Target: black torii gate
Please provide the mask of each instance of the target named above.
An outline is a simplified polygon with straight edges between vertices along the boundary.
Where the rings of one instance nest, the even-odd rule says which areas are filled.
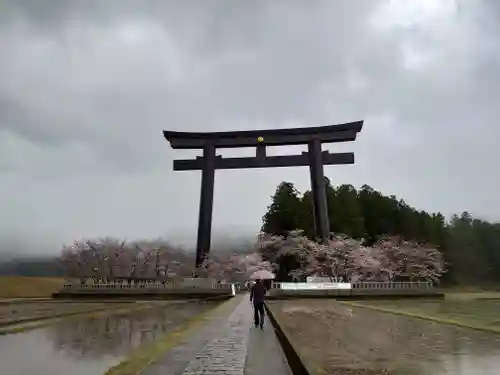
[[[203,156],[185,160],[173,160],[173,171],[202,170],[197,241],[196,267],[200,266],[210,251],[215,169],[236,169],[309,166],[310,171],[314,218],[316,234],[321,240],[326,241],[329,236],[329,221],[328,217],[323,167],[325,165],[354,164],[354,153],[331,153],[322,150],[322,143],[330,143],[354,141],[361,130],[363,125],[363,120],[346,124],[301,128],[242,131],[216,132],[188,132],[164,131],[163,133],[173,149],[203,149]],[[308,144],[308,151],[298,155],[266,156],[266,146],[301,145]],[[236,157],[226,158],[216,155],[216,148],[240,148],[243,147],[256,147],[256,157]]]

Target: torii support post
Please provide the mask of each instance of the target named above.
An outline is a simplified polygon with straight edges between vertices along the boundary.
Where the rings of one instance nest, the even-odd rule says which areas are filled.
[[[322,151],[322,143],[353,142],[363,126],[363,120],[344,124],[316,127],[270,130],[200,133],[164,131],[164,136],[170,143],[172,149],[203,149],[203,156],[194,159],[180,160],[174,160],[173,165],[174,171],[201,170],[202,174],[198,227],[196,264],[198,268],[209,254],[210,250],[215,169],[238,169],[309,166],[310,170],[313,199],[314,220],[317,237],[326,242],[329,236],[329,225],[323,168],[324,165],[354,164],[354,153],[331,153],[327,151]],[[266,146],[284,146],[286,145],[308,145],[308,151],[298,155],[266,156]],[[216,148],[240,148],[243,147],[256,147],[256,157],[247,157],[225,158],[216,155]]]
[[[318,238],[324,243],[329,239],[330,227],[327,206],[326,192],[325,187],[323,166],[321,144],[320,140],[315,139],[309,142],[308,147],[309,152],[311,187],[313,198],[313,212],[315,231]]]
[[[214,190],[215,174],[215,166],[216,154],[215,147],[211,144],[206,144],[203,150],[203,158],[204,162],[202,167],[201,190],[199,208],[199,214],[197,240],[196,267],[197,267],[203,263],[205,257],[208,256],[211,240],[212,215],[213,209]]]

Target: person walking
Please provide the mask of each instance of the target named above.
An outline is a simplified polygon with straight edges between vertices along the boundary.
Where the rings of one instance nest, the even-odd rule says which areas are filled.
[[[257,279],[254,285],[252,286],[250,296],[250,302],[253,302],[254,312],[254,324],[256,328],[260,326],[261,329],[263,329],[264,319],[264,299],[266,292],[266,288],[261,280]]]

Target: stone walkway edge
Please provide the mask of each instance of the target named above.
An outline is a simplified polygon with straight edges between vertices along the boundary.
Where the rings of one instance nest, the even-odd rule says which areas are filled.
[[[137,375],[145,373],[151,365],[152,366],[171,350],[174,350],[177,345],[180,345],[187,340],[200,328],[215,317],[227,314],[226,310],[231,312],[237,303],[236,298],[232,298],[209,310],[188,320],[187,322],[176,329],[167,333],[160,339],[146,346],[141,346],[135,350],[125,359],[115,366],[109,369],[104,375]]]

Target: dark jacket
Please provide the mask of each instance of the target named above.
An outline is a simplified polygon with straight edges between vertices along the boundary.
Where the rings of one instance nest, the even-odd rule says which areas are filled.
[[[254,304],[258,304],[264,302],[264,298],[266,293],[266,289],[262,282],[260,282],[254,284],[251,289],[250,299]]]

